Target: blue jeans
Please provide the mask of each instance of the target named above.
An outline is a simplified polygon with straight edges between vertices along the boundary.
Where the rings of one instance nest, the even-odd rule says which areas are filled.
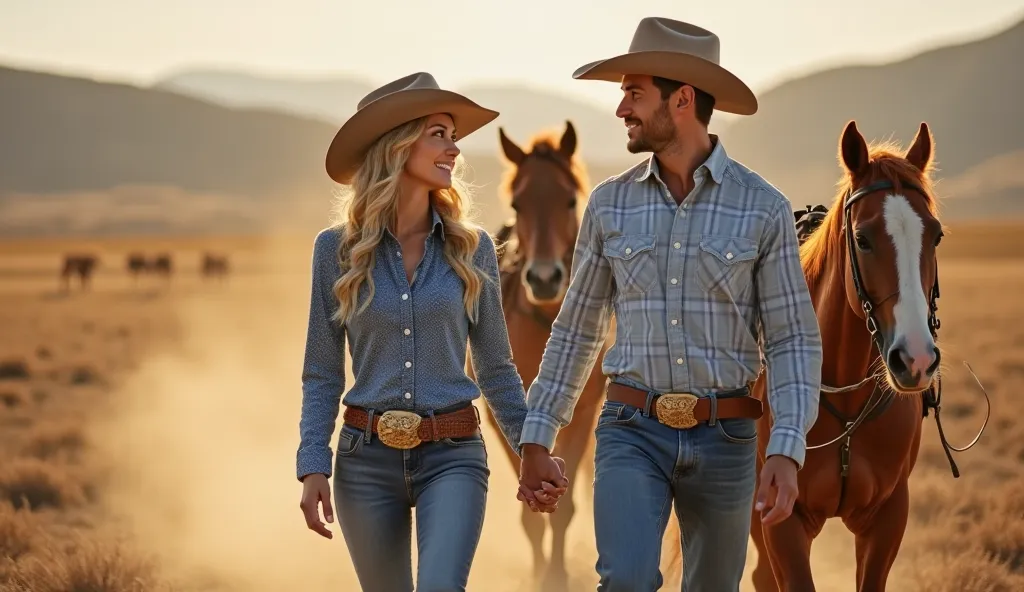
[[[341,429],[333,479],[336,514],[362,590],[369,592],[409,592],[413,590],[411,558],[411,512],[416,509],[418,564],[415,590],[419,592],[464,591],[483,526],[489,475],[485,445],[481,436],[426,442],[410,450],[398,450],[384,445],[372,433],[368,439],[364,432],[346,424]]]
[[[687,429],[675,430],[645,415],[640,408],[606,400],[596,426],[594,498],[595,529],[598,558],[596,567],[600,580],[597,590],[643,592],[659,589],[664,583],[659,567],[662,541],[674,501],[683,541],[683,589],[689,592],[721,592],[738,590],[745,563],[756,476],[756,419],[719,419]]]

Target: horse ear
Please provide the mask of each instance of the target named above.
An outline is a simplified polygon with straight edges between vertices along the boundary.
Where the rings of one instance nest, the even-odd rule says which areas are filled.
[[[933,139],[927,123],[922,122],[911,146],[904,157],[917,168],[923,172],[928,168],[931,163],[933,155]]]
[[[575,129],[570,120],[566,120],[566,128],[560,140],[559,147],[559,151],[565,158],[570,159],[575,151],[577,146],[577,137]]]
[[[859,131],[854,120],[850,120],[847,124],[841,137],[840,144],[840,157],[841,161],[847,170],[855,177],[866,171],[869,159],[867,145],[865,140]]]
[[[521,164],[525,157],[523,150],[511,140],[506,135],[502,127],[499,127],[499,134],[501,146],[504,154],[507,159],[517,166]]]

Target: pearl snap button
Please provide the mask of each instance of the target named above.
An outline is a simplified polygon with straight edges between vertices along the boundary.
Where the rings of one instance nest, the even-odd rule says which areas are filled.
[[[626,255],[627,254],[630,254],[632,251],[632,249],[627,247],[625,250]]]
[[[731,260],[733,257],[733,253],[729,252],[726,254],[726,258]]]

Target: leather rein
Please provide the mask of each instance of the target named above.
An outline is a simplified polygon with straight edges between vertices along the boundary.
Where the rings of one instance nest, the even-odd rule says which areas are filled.
[[[855,391],[874,381],[873,391],[855,419],[850,420],[838,411],[834,405],[823,396],[819,400],[825,409],[845,426],[845,431],[839,436],[827,442],[807,447],[808,450],[819,449],[844,441],[840,448],[842,477],[846,477],[849,471],[850,443],[853,434],[860,425],[879,416],[890,406],[894,399],[894,392],[886,385],[879,384],[878,374],[872,374],[855,384],[843,387],[821,386],[821,394],[841,394]],[[898,293],[894,293],[874,304],[865,290],[855,246],[854,232],[849,219],[853,204],[872,193],[887,189],[894,189],[895,185],[890,180],[879,180],[848,194],[843,205],[843,223],[845,240],[851,264],[853,283],[865,317],[865,322],[872,339],[872,348],[877,350],[880,357],[883,350],[883,343],[874,314],[876,307]],[[950,451],[962,452],[971,448],[978,442],[988,423],[991,411],[991,404],[987,392],[966,360],[964,363],[984,394],[987,406],[986,418],[974,439],[964,447],[951,446],[945,436],[940,417],[942,388],[941,371],[937,374],[931,385],[921,393],[923,400],[923,417],[928,417],[929,410],[933,410],[940,441],[954,477],[959,479],[960,473]],[[817,205],[795,212],[797,230],[801,244],[819,227],[828,210],[825,206]],[[940,323],[937,313],[939,293],[938,265],[936,260],[935,279],[929,299],[928,325],[933,338],[937,342]],[[924,194],[922,189],[913,184],[903,183],[906,187]]]

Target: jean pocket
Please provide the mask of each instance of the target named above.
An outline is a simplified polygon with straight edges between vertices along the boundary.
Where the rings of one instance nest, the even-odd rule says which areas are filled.
[[[626,297],[643,295],[650,291],[657,281],[656,236],[652,234],[633,234],[613,237],[603,241],[603,255],[609,260],[618,293]]]
[[[757,425],[755,419],[747,418],[729,418],[716,420],[716,426],[719,433],[726,442],[740,444],[749,444],[757,441]]]
[[[337,450],[338,457],[348,457],[353,455],[357,451],[361,444],[362,440],[362,433],[358,431],[354,428],[344,424],[339,435]]]
[[[448,446],[457,447],[484,446],[484,441],[481,432],[470,436],[444,438],[439,441]]]
[[[630,406],[623,403],[608,401],[606,400],[602,408],[598,417],[597,428],[613,425],[627,425],[633,423],[640,415],[641,409],[636,407]]]

